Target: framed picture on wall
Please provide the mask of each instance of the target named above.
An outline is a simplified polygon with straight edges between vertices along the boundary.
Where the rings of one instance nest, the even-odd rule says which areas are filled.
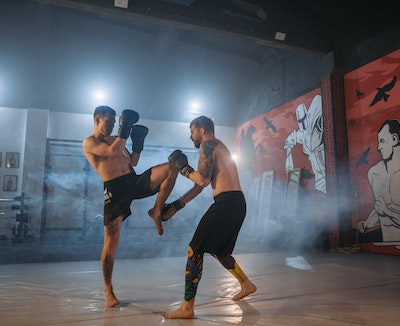
[[[3,191],[17,191],[17,187],[18,177],[17,175],[6,175],[4,176],[3,185]]]
[[[5,167],[8,168],[19,168],[19,153],[17,152],[6,152],[6,156]]]

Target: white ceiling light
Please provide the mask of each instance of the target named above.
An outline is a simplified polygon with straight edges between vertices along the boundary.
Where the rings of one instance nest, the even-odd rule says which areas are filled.
[[[190,105],[190,108],[193,110],[197,111],[200,107],[200,106],[199,102],[195,101],[192,101]]]
[[[96,102],[100,102],[104,100],[105,98],[106,97],[104,92],[100,90],[97,90],[94,95],[94,98]]]

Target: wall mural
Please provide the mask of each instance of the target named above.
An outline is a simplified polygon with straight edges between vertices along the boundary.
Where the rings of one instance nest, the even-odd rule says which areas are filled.
[[[398,50],[345,75],[344,83],[346,98],[346,112],[351,182],[354,206],[352,220],[352,225],[356,233],[356,238],[360,246],[372,251],[400,254],[400,120],[400,84],[398,80],[400,73],[400,50]]]
[[[323,127],[321,90],[318,88],[304,95],[238,126],[236,132],[236,142],[240,156],[239,167],[241,174],[245,174],[248,181],[248,176],[255,178],[260,177],[266,171],[274,171],[274,191],[278,194],[270,204],[276,206],[272,215],[278,216],[281,212],[282,202],[284,197],[283,193],[288,171],[292,169],[302,169],[302,189],[306,192],[306,196],[302,196],[298,202],[302,216],[308,219],[324,219],[318,206],[326,196],[325,154],[323,140]],[[250,183],[248,187],[256,188]]]
[[[292,131],[286,139],[283,147],[287,150],[286,156],[285,171],[287,171],[295,168],[293,161],[292,148],[298,144],[302,144],[303,153],[308,156],[315,179],[315,189],[326,193],[325,155],[323,140],[323,128],[322,105],[321,95],[317,94],[314,97],[308,109],[304,103],[299,104],[296,109],[296,117],[298,124],[298,128]]]
[[[279,180],[285,180],[287,170],[293,168],[302,168],[305,172],[305,178],[314,180],[314,188],[325,193],[325,159],[322,138],[323,129],[322,120],[322,107],[320,89],[316,89],[298,98],[257,117],[237,127],[236,135],[240,156],[240,165],[244,168],[249,169],[255,176],[265,171],[271,170],[275,172]]]

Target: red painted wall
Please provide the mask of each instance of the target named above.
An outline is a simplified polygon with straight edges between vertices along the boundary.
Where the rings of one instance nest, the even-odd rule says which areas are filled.
[[[254,148],[255,162],[249,167],[256,176],[264,171],[273,170],[277,179],[284,182],[286,178],[285,166],[286,154],[284,147],[285,140],[292,131],[298,129],[298,123],[296,117],[296,108],[303,102],[308,109],[314,97],[314,96],[321,93],[321,89],[315,89],[307,94],[272,110],[237,127],[236,134],[236,144],[242,157],[243,147],[242,136],[244,131],[245,136],[254,126],[254,131],[251,136],[252,144]],[[303,153],[302,145],[296,145],[292,151],[294,167],[301,168],[311,171],[311,166],[307,155]],[[267,119],[272,125],[269,129],[264,119]],[[253,153],[246,153],[246,160]]]
[[[356,70],[346,74],[344,80],[348,143],[351,184],[354,206],[352,220],[353,229],[358,229],[358,223],[366,218],[375,205],[375,199],[367,177],[369,169],[383,158],[378,149],[378,131],[385,120],[395,118],[400,119],[400,50],[397,50]],[[396,249],[396,244],[385,243],[379,226],[366,230],[366,232],[358,235],[358,240],[362,243],[369,243],[364,247],[368,250],[391,253],[400,249]],[[392,239],[400,243],[400,238]]]

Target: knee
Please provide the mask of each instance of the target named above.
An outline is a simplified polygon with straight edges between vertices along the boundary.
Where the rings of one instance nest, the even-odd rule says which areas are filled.
[[[167,167],[168,173],[170,177],[174,177],[176,178],[178,176],[178,172],[173,163],[168,162],[167,165]]]

